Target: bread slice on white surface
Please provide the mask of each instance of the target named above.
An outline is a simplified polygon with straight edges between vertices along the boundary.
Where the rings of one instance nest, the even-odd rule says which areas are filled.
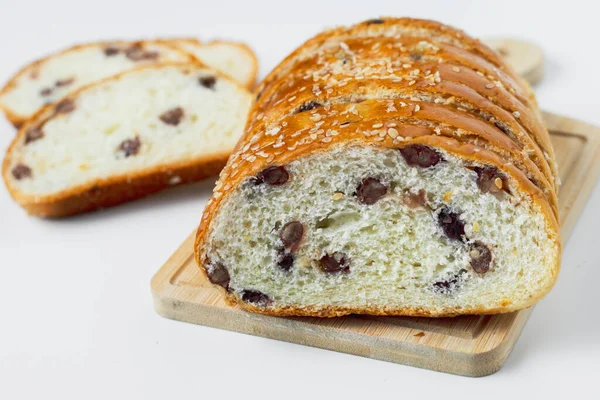
[[[140,67],[81,89],[52,106],[48,106],[22,127],[9,149],[3,164],[3,178],[13,198],[31,214],[48,217],[65,216],[110,206],[140,197],[170,186],[194,181],[219,173],[242,133],[253,95],[227,77],[196,63],[172,63]]]
[[[205,43],[193,38],[183,38],[181,39],[170,39],[166,41],[178,47],[184,51],[191,54],[204,64],[217,70],[229,76],[244,86],[250,89],[254,86],[256,81],[258,68],[258,62],[256,57],[252,50],[246,45],[241,43],[222,41],[214,41]]]
[[[185,62],[193,60],[192,56],[174,46],[156,41],[139,41],[135,42],[115,41],[113,42],[92,43],[74,46],[34,62],[21,69],[0,91],[0,106],[11,123],[18,127],[45,105],[51,104],[84,86],[94,82],[146,64],[154,64],[162,62]]]

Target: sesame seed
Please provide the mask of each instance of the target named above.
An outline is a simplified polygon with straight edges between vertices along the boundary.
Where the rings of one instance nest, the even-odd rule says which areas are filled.
[[[515,118],[519,118],[520,116],[520,112],[516,111],[515,111],[512,113]]]
[[[460,68],[456,66],[455,66],[451,69],[455,72],[460,72]]]
[[[409,86],[411,86],[415,84],[417,82],[414,80],[412,80],[409,82]]]
[[[420,111],[420,105],[416,104],[418,105],[415,105],[414,111],[416,112]]]
[[[478,223],[476,222],[474,222],[472,226],[472,228],[474,232],[478,232],[480,231],[480,227]]]
[[[332,199],[335,201],[337,201],[343,198],[344,194],[341,192],[336,192],[332,195]]]
[[[503,185],[502,179],[497,177],[496,179],[495,177],[494,184],[500,189],[502,189]]]
[[[495,87],[495,84],[493,83],[489,83],[484,86],[488,89],[491,89]]]
[[[325,137],[321,139],[321,141],[327,143],[332,141],[332,138],[330,137]]]
[[[294,101],[297,97],[298,96],[293,96],[289,98],[288,101],[289,102],[290,102]]]
[[[398,136],[398,131],[394,128],[388,128],[387,132],[390,137],[394,139]]]
[[[374,128],[379,128],[383,127],[383,124],[381,123],[377,123],[371,126]]]

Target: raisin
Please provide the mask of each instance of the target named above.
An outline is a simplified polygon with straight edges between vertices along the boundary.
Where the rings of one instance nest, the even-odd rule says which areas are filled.
[[[444,233],[447,237],[453,240],[462,240],[462,236],[464,235],[464,224],[459,218],[459,214],[450,211],[448,208],[444,207],[438,215],[438,222]]]
[[[414,61],[420,61],[422,58],[422,54],[416,51],[414,51],[409,54],[410,58]]]
[[[175,126],[179,125],[180,122],[184,115],[184,111],[182,107],[177,107],[166,112],[161,115],[160,115],[159,119],[164,123],[168,125]]]
[[[55,83],[55,86],[58,87],[62,87],[71,85],[75,80],[73,77],[61,80],[57,80]]]
[[[471,266],[476,273],[483,274],[489,271],[492,263],[492,253],[488,246],[479,241],[477,241],[470,245],[469,250],[469,254],[471,258],[470,263]]]
[[[477,175],[477,184],[479,188],[482,192],[487,193],[497,194],[503,191],[508,191],[507,178],[495,167],[487,166],[485,167],[474,167],[473,169]]]
[[[203,86],[208,89],[214,90],[214,89],[216,82],[216,78],[213,76],[206,76],[204,77],[200,77],[199,79],[199,83]]]
[[[207,269],[207,273],[209,281],[214,284],[219,285],[228,290],[230,280],[230,276],[228,271],[224,264],[220,262],[215,263],[210,265]]]
[[[51,95],[53,91],[53,89],[51,88],[45,88],[40,91],[40,95],[45,97]]]
[[[16,180],[20,180],[25,178],[29,178],[32,176],[32,172],[30,168],[27,166],[23,164],[18,164],[11,171],[13,176]]]
[[[136,155],[138,153],[141,146],[141,142],[138,135],[133,139],[129,139],[125,140],[119,145],[118,150],[122,151],[124,153],[125,157],[128,157],[132,155]]]
[[[384,22],[384,20],[380,19],[371,19],[364,22],[368,25],[375,24],[383,24]]]
[[[116,55],[120,52],[120,49],[111,46],[104,49],[104,52],[105,56],[110,57]]]
[[[406,192],[403,197],[404,204],[408,207],[412,209],[420,208],[424,207],[427,203],[427,197],[426,193],[423,189],[419,189],[417,193],[410,192]]]
[[[413,144],[400,148],[399,150],[406,162],[410,166],[417,166],[425,168],[429,167],[434,166],[439,163],[442,159],[439,153],[427,146],[418,144]]]
[[[29,143],[37,140],[42,138],[44,135],[44,133],[42,129],[38,127],[32,127],[27,130],[25,136],[25,144],[29,144]]]
[[[381,183],[377,178],[370,177],[363,180],[359,186],[356,193],[358,199],[361,203],[369,205],[375,204],[380,198],[387,194],[389,187]]]
[[[320,259],[320,263],[323,270],[328,273],[347,273],[350,271],[349,260],[345,253],[340,252],[336,252],[332,254],[327,254]]]
[[[282,166],[272,166],[263,170],[257,174],[256,178],[253,182],[256,184],[266,183],[272,185],[277,186],[285,184],[289,180],[289,175],[286,169]]]
[[[243,290],[241,294],[242,294],[242,299],[244,302],[251,303],[261,306],[265,306],[271,303],[272,301],[269,296],[259,291],[253,290]]]
[[[125,50],[126,57],[133,61],[137,62],[139,61],[156,60],[160,54],[158,52],[145,50],[138,44],[137,44]]]
[[[445,294],[451,294],[459,289],[464,279],[464,275],[466,274],[466,270],[462,269],[456,274],[451,276],[446,279],[437,281],[433,285],[434,291]]]
[[[281,249],[278,256],[277,263],[278,266],[285,271],[289,271],[292,267],[294,262],[294,256],[290,253],[286,252],[282,249]]]
[[[300,113],[304,112],[309,111],[315,108],[320,107],[323,105],[318,102],[314,101],[311,100],[303,104],[297,109],[295,113]]]
[[[71,112],[75,110],[75,104],[73,100],[69,99],[65,99],[58,103],[55,108],[55,112],[57,113],[61,113],[66,114]]]
[[[293,252],[297,250],[301,241],[303,236],[304,230],[303,224],[298,221],[293,221],[285,224],[281,230],[279,235],[281,240],[286,248]]]

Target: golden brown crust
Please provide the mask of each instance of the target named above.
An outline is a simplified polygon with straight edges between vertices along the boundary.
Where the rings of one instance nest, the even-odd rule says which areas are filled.
[[[117,40],[113,41],[105,41],[90,43],[78,44],[41,58],[30,63],[21,68],[4,86],[0,91],[0,98],[5,94],[15,88],[18,80],[26,74],[30,74],[37,70],[41,69],[49,60],[67,53],[74,52],[85,48],[94,47],[119,46],[144,46],[152,44],[161,44],[157,41],[128,41]],[[33,115],[22,115],[18,114],[5,105],[0,100],[0,108],[4,113],[7,119],[17,128],[21,128],[28,119],[34,117],[41,109]],[[174,46],[165,44],[169,49],[182,55],[182,61],[197,62],[196,58],[188,53],[181,50]]]
[[[524,151],[527,158],[532,158],[556,192],[556,172],[554,163],[549,163],[543,152],[547,152],[549,159],[553,152],[546,130],[530,107],[534,104],[516,94],[525,91],[513,81],[508,83],[494,78],[498,69],[484,65],[475,71],[465,66],[477,64],[472,60],[464,63],[459,56],[449,60],[445,56],[448,52],[439,50],[440,45],[428,40],[428,46],[416,49],[409,44],[421,43],[423,38],[410,38],[409,43],[404,39],[383,38],[373,43],[364,43],[356,40],[346,41],[343,47],[336,46],[295,64],[293,72],[263,91],[250,118],[262,115],[261,123],[265,124],[271,121],[277,121],[310,101],[325,104],[339,97],[352,97],[354,102],[361,98],[378,97],[418,98],[424,95],[436,97],[436,101],[461,109],[468,105],[478,117],[483,118],[480,113],[485,112],[485,120],[500,125]]]
[[[368,20],[352,26],[335,28],[323,32],[309,40],[299,47],[281,62],[263,81],[256,90],[259,94],[271,83],[282,78],[294,67],[296,62],[316,52],[324,43],[334,40],[340,41],[358,36],[364,38],[373,38],[385,36],[396,37],[429,37],[439,42],[461,48],[490,63],[504,72],[517,82],[522,83],[522,79],[503,61],[501,55],[476,39],[471,38],[462,31],[434,21],[421,19],[384,17],[376,20]],[[534,98],[531,88],[525,87],[527,97]]]
[[[166,166],[159,166],[136,173],[123,175],[100,180],[73,188],[54,196],[45,196],[37,200],[29,196],[23,196],[9,188],[12,197],[31,215],[48,218],[58,218],[106,208],[144,197],[164,189],[174,186],[174,177],[178,185],[190,183],[218,174],[226,163],[229,153],[225,153],[211,155],[188,162]],[[3,174],[7,173],[5,165]],[[7,175],[5,175],[5,183],[7,180]]]
[[[56,105],[47,105],[25,124],[21,128],[7,150],[2,166],[2,175],[11,197],[32,215],[43,217],[63,217],[116,205],[145,196],[166,188],[174,186],[174,176],[178,185],[193,182],[218,174],[226,163],[229,156],[229,151],[218,152],[182,162],[153,166],[141,171],[96,180],[52,195],[40,196],[23,194],[12,185],[10,171],[13,149],[24,140],[30,126],[41,126],[56,115],[55,110]],[[152,69],[173,66],[186,69],[206,69],[203,64],[193,60],[187,63],[163,63],[159,65],[142,66],[105,79],[80,88],[63,99],[76,100],[79,94],[89,89],[120,78],[141,69]],[[229,81],[245,91],[240,84],[211,69],[211,73]]]
[[[204,252],[215,215],[228,196],[245,180],[271,165],[281,165],[318,152],[325,152],[336,146],[370,146],[395,150],[409,144],[423,144],[460,159],[467,165],[496,167],[509,177],[510,191],[517,191],[538,208],[546,221],[547,233],[556,245],[557,257],[553,263],[548,286],[533,298],[514,305],[509,298],[493,309],[477,307],[466,309],[420,309],[401,307],[316,307],[274,306],[260,307],[245,303],[234,294],[226,293],[228,301],[251,311],[276,315],[335,316],[356,313],[379,315],[449,316],[461,314],[509,312],[532,305],[551,288],[559,269],[560,247],[554,160],[548,133],[539,119],[539,111],[530,88],[505,65],[497,53],[459,31],[431,21],[404,19],[384,19],[374,28],[365,23],[326,32],[308,41],[282,62],[258,87],[259,99],[251,113],[244,137],[240,140],[223,171],[204,212],[195,240],[195,258],[205,275],[208,256]],[[444,49],[436,61],[430,57],[416,57],[408,63],[401,58],[411,56],[407,48],[388,51],[372,50],[393,43],[386,36],[386,29],[406,32],[412,43],[427,36],[428,42]],[[332,42],[339,47],[342,39],[349,42],[340,47],[354,58],[346,64],[335,51],[324,50]],[[368,68],[381,70],[372,76],[362,76]],[[392,65],[397,57],[403,61]],[[404,37],[394,39],[404,43]]]

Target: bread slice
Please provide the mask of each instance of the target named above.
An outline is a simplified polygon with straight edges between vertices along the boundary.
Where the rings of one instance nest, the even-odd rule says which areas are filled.
[[[46,217],[61,217],[110,206],[144,196],[170,186],[196,181],[219,172],[241,134],[252,99],[251,94],[232,80],[196,63],[167,63],[140,67],[80,89],[54,105],[47,106],[21,129],[8,150],[3,165],[3,177],[12,197],[31,214]]]
[[[243,86],[252,89],[256,82],[258,67],[258,61],[253,51],[246,45],[242,43],[223,41],[214,41],[205,43],[193,38],[182,38],[180,39],[169,39],[167,42],[194,56],[204,64],[217,70],[232,78]]]
[[[492,50],[457,30],[431,21],[392,18],[373,20],[321,34],[298,49],[270,74],[267,82],[259,85],[258,100],[253,108],[244,135],[221,174],[198,228],[194,252],[202,273],[225,294],[228,301],[251,311],[276,315],[319,316],[330,317],[354,313],[379,315],[444,316],[509,312],[531,306],[550,290],[557,278],[561,254],[552,150],[547,130],[542,125],[536,103],[528,88]],[[413,53],[416,37],[442,51]]]
[[[162,62],[187,62],[194,59],[191,55],[171,45],[154,41],[139,41],[135,42],[113,41],[78,45],[41,59],[22,68],[0,91],[0,106],[9,121],[18,127],[45,105],[51,104],[84,86],[94,82],[142,65],[154,64]]]

